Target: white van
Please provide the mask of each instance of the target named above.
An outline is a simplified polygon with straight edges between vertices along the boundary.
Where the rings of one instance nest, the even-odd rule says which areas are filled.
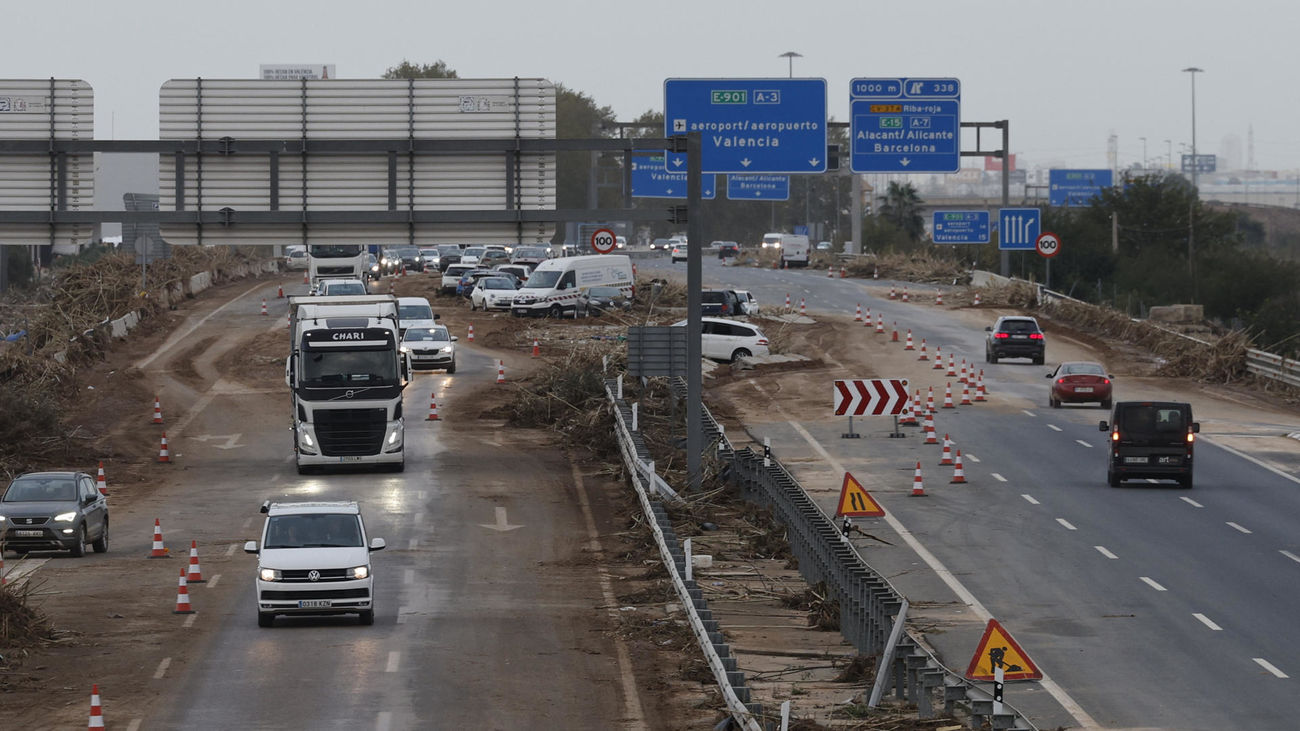
[[[808,266],[810,246],[809,238],[805,235],[782,234],[780,257],[783,267]]]
[[[630,296],[634,295],[634,283],[630,258],[625,255],[610,254],[574,256],[550,259],[539,264],[513,299],[511,311],[514,316],[537,315],[559,317],[568,312],[575,312],[579,294],[591,287],[617,287]]]

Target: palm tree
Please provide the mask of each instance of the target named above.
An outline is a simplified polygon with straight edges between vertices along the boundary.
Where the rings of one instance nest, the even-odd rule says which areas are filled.
[[[913,242],[918,241],[924,236],[924,226],[921,211],[922,201],[912,183],[901,184],[890,181],[885,195],[881,197],[880,215],[906,233]]]

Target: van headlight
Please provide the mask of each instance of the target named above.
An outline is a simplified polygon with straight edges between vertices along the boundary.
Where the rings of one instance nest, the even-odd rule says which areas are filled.
[[[276,582],[282,580],[282,575],[280,570],[265,568],[259,570],[259,579],[266,582]]]
[[[345,574],[354,579],[364,579],[368,578],[369,574],[368,566],[358,566],[347,570]]]

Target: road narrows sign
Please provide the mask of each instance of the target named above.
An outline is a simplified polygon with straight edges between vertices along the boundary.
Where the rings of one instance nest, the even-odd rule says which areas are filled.
[[[990,619],[965,675],[969,680],[991,681],[995,680],[995,668],[1001,664],[1004,673],[1003,680],[1034,680],[1042,678],[1042,673],[1009,633],[994,619]]]
[[[846,472],[844,478],[835,517],[883,517],[885,513],[884,509],[879,505],[850,473]]]
[[[836,416],[897,415],[901,413],[908,396],[906,379],[851,379],[853,380],[835,380],[834,404]]]
[[[600,254],[607,254],[612,252],[616,246],[616,238],[614,232],[607,228],[601,228],[594,231],[591,235],[590,242],[593,249]]]

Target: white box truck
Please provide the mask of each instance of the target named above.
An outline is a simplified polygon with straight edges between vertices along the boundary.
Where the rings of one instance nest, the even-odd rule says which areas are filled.
[[[348,464],[371,464],[395,471],[404,470],[404,428],[402,396],[411,372],[409,356],[400,351],[398,300],[389,295],[362,295],[335,297],[290,297],[291,354],[286,361],[285,380],[291,390],[294,449],[299,474],[305,474],[315,468]]]
[[[529,277],[524,287],[517,292],[512,302],[511,311],[514,316],[536,315],[558,317],[575,312],[579,296],[590,287],[617,287],[629,296],[634,296],[635,289],[630,258],[626,255],[609,254],[565,257],[550,259],[539,264]]]

